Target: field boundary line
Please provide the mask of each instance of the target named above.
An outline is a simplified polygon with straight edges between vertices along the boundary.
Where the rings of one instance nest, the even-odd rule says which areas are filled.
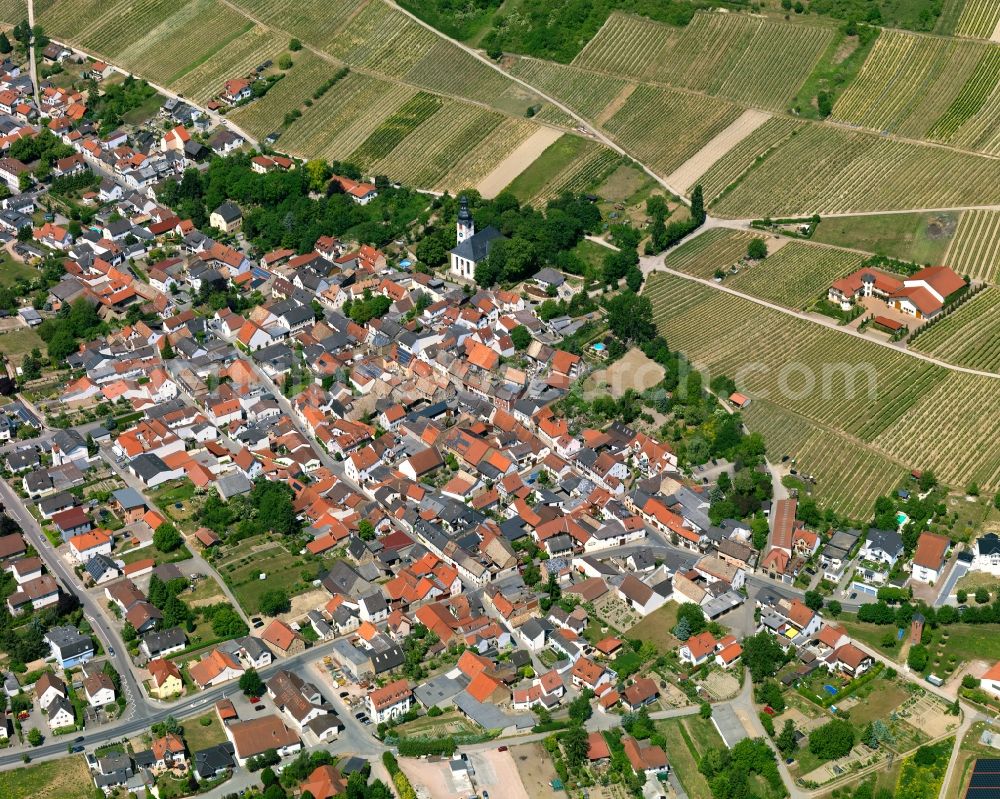
[[[638,160],[625,149],[596,126],[557,99],[540,90],[527,81],[507,72],[475,49],[457,40],[447,36],[406,9],[401,7],[393,0],[383,0],[387,5],[405,15],[443,40],[451,43],[490,68],[531,91],[577,121],[585,132],[592,136],[611,149],[630,159],[659,184],[678,197],[683,204],[690,205],[690,200],[667,183],[665,178],[654,171],[650,167]]]

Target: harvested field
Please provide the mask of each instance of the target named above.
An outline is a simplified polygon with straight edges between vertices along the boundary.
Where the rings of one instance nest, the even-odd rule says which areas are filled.
[[[633,348],[624,356],[606,368],[596,371],[588,378],[585,388],[585,394],[594,395],[610,393],[612,397],[619,398],[627,389],[632,389],[640,393],[658,384],[663,378],[665,371],[662,366],[651,360],[639,349]]]
[[[480,180],[477,188],[483,197],[492,198],[498,194],[537,160],[547,148],[564,135],[559,131],[549,128],[538,128],[524,140],[486,176]]]
[[[679,191],[685,193],[698,182],[699,178],[751,134],[769,120],[771,116],[765,112],[753,110],[747,110],[724,130],[717,135],[696,153],[685,163],[667,177],[667,183]]]

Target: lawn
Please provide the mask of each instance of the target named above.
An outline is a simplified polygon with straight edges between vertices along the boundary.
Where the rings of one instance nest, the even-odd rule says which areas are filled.
[[[45,343],[34,329],[26,328],[22,328],[0,334],[0,350],[10,359],[19,364],[30,351],[36,348],[44,353],[46,349]]]
[[[185,545],[181,545],[178,549],[168,553],[161,552],[154,546],[149,546],[132,549],[120,555],[120,559],[127,565],[139,561],[152,558],[156,565],[167,563],[175,563],[191,558],[191,553]]]
[[[884,719],[909,696],[908,692],[895,683],[880,678],[862,688],[857,697],[859,703],[850,709],[850,716],[853,723],[862,728],[876,719]]]
[[[672,767],[690,799],[711,799],[712,793],[705,778],[698,769],[698,764],[702,755],[708,748],[725,746],[711,722],[692,716],[661,721],[656,723],[656,728],[666,738],[668,756]]]
[[[811,239],[815,241],[853,248],[923,264],[940,264],[956,229],[958,215],[954,213],[903,213],[823,219]]]
[[[193,753],[227,740],[216,712],[211,712],[197,718],[184,719],[184,738],[187,744],[189,752]],[[203,724],[204,720],[208,720],[209,724]]]
[[[267,544],[261,536],[242,541],[236,554],[217,563],[217,570],[228,584],[247,613],[258,613],[260,597],[266,591],[277,588],[284,589],[290,594],[299,593],[303,588],[303,575],[307,566],[298,554],[291,554],[278,542]],[[255,547],[263,547],[255,551],[250,551]],[[261,574],[266,575],[265,579],[260,579]]]
[[[573,253],[581,259],[586,266],[588,275],[595,278],[600,276],[604,261],[607,255],[612,254],[613,250],[589,240],[582,239],[573,250]]]
[[[195,588],[187,590],[179,596],[184,601],[195,606],[222,601],[226,601],[225,596],[216,579],[210,576],[206,576],[195,584]]]
[[[5,287],[12,286],[17,280],[22,279],[31,281],[38,276],[38,270],[27,264],[13,259],[6,250],[0,250],[0,286]]]
[[[856,638],[886,657],[898,661],[900,650],[900,642],[890,649],[882,646],[883,639],[887,632],[895,637],[898,633],[898,629],[895,624],[887,625],[878,625],[856,621],[853,614],[845,614],[838,619],[838,623],[846,628],[851,637]]]
[[[627,632],[625,637],[632,639],[636,638],[653,643],[661,654],[671,651],[677,647],[680,642],[670,632],[677,623],[677,613],[680,606],[675,602],[668,602],[663,606],[647,616]]]
[[[509,184],[505,191],[511,192],[521,201],[529,200],[542,191],[549,180],[576,159],[586,146],[585,140],[578,136],[567,134],[562,136],[545,149],[540,156]]]
[[[38,797],[57,797],[61,799],[92,799],[94,791],[93,784],[83,756],[74,756],[38,764],[0,772],[0,795],[6,799],[34,799]]]

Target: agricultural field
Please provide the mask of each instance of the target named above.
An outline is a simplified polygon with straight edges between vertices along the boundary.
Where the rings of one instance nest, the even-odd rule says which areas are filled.
[[[960,274],[995,284],[1000,278],[1000,212],[994,211],[976,210],[963,212],[960,219],[952,242],[944,259],[945,263]]]
[[[998,28],[1000,28],[1000,6],[993,0],[965,0],[962,11],[954,31],[955,35],[997,40]]]
[[[418,92],[379,126],[351,156],[351,160],[361,166],[366,167],[388,155],[405,138],[424,122],[442,108],[444,101],[439,97],[423,92]]]
[[[365,0],[274,0],[234,0],[233,4],[244,10],[248,15],[297,37],[321,49],[326,49],[335,42],[339,30],[362,5]]]
[[[601,144],[575,135],[564,134],[544,151],[533,163],[510,183],[506,189],[523,201],[539,205],[565,192],[584,192],[601,183],[622,161],[619,155]]]
[[[722,228],[714,228],[698,235],[666,254],[664,263],[666,267],[705,279],[711,279],[718,269],[726,270],[746,255],[749,242],[758,237],[748,232]]]
[[[188,64],[183,75],[176,74],[170,82],[170,88],[197,104],[205,104],[220,92],[226,79],[250,74],[257,66],[268,60],[275,60],[287,44],[275,38],[270,30],[261,26],[253,26],[250,30],[237,37],[197,64]]]
[[[795,434],[769,444],[795,456],[809,440],[814,461],[806,470],[818,477],[818,492],[829,492],[835,507],[843,508],[860,503],[847,488],[826,487],[823,481],[852,480],[857,475],[828,460],[835,457],[838,448],[874,480],[888,461],[898,465],[889,472],[894,478],[910,468],[932,469],[945,484],[963,487],[975,480],[987,494],[1000,488],[1000,450],[976,445],[1000,437],[1000,418],[986,411],[1000,403],[1000,380],[952,372],[884,347],[671,275],[653,273],[644,292],[652,301],[658,329],[672,347],[686,354],[710,379],[722,375],[730,377],[754,400],[747,417],[761,398],[787,418],[799,417],[818,433],[810,440]],[[786,420],[773,424],[772,431],[791,429]],[[881,460],[865,459],[867,453],[883,456]],[[823,436],[845,445],[828,445]]]
[[[973,74],[964,84],[946,109],[926,132],[928,138],[994,154],[997,152],[998,124],[996,118],[997,108],[1000,101],[1000,46],[986,46]]]
[[[993,204],[996,200],[996,186],[1000,180],[1000,161],[943,148],[889,139],[867,133],[842,130],[820,125],[808,125],[749,171],[731,190],[715,203],[713,210],[720,216],[733,217],[844,213]]]
[[[929,122],[945,115],[956,97],[975,74],[974,82],[978,84],[982,70],[976,71],[989,46],[979,42],[931,37],[895,31],[883,31],[857,77],[835,104],[832,114],[836,119],[880,131],[890,131],[917,138],[927,132]]]
[[[606,107],[629,90],[630,84],[625,80],[609,76],[596,74],[568,66],[522,57],[511,68],[511,74],[527,82],[560,101],[584,117],[590,119],[597,119]]]
[[[933,470],[936,476],[946,484],[963,489],[972,482],[976,482],[986,494],[993,494],[1000,486],[1000,450],[991,446],[983,446],[982,442],[996,441],[1000,435],[1000,417],[990,411],[1000,404],[1000,380],[959,373],[952,373],[932,391],[928,392],[900,418],[872,441],[874,446],[920,468]]]
[[[306,157],[321,157],[330,160],[342,159],[358,147],[389,117],[412,98],[418,92],[415,88],[386,82],[376,78],[352,72],[336,85],[336,91],[328,91],[314,105],[282,135],[281,145],[284,150]]]
[[[760,262],[744,268],[737,274],[725,280],[725,285],[737,290],[796,309],[803,309],[812,305],[819,296],[824,295],[831,282],[856,270],[864,259],[864,255],[854,252],[789,240],[777,251]]]
[[[305,101],[310,100],[316,89],[335,74],[340,67],[306,51],[301,51],[295,54],[292,67],[286,72],[284,77],[262,97],[238,108],[229,113],[227,117],[252,135],[262,137],[282,128],[286,114],[295,110],[302,110],[304,117],[312,114],[315,108],[304,108]],[[301,119],[291,125],[299,124]]]
[[[83,756],[79,755],[0,772],[0,795],[8,799],[29,799],[41,797],[59,797],[59,799],[91,799],[94,791],[91,776]]]
[[[639,159],[661,174],[669,174],[694,155],[709,141],[733,122],[743,111],[737,106],[702,96],[642,85],[638,87],[619,110],[604,125],[605,130]]]
[[[738,180],[759,159],[786,140],[805,124],[785,117],[772,117],[727,152],[701,175],[698,181],[702,186],[705,199],[709,204],[716,200],[722,192]]]
[[[952,313],[931,325],[925,332],[921,332],[911,344],[912,348],[935,356],[947,362],[976,369],[1000,373],[1000,288],[992,286],[983,290]]]
[[[877,497],[892,493],[908,472],[902,465],[850,438],[788,412],[766,399],[755,397],[751,405],[742,412],[748,427],[764,437],[770,460],[777,462],[787,455],[794,457],[794,465],[800,475],[816,477],[816,483],[807,485],[809,495],[824,505],[828,505],[851,518],[861,519],[868,518]]]
[[[474,185],[491,171],[513,149],[534,129],[528,122],[510,119],[497,113],[446,100],[444,106],[414,129],[400,142],[377,160],[367,161],[356,152],[349,159],[358,163],[370,163],[374,174],[384,174],[410,185],[454,190]]]
[[[647,80],[705,92],[757,107],[783,110],[819,61],[835,35],[835,29],[829,25],[791,23],[755,16],[700,11],[687,26],[677,41],[662,58],[657,58],[643,75]],[[628,42],[623,40],[620,47],[627,54],[631,48]]]
[[[960,213],[955,212],[877,214],[857,216],[829,217],[822,220],[811,235],[811,241],[856,249],[920,264],[936,265],[949,262],[946,255],[958,228]]]
[[[583,69],[609,73],[639,80],[646,78],[648,71],[665,58],[680,36],[677,28],[634,15],[615,12],[611,14],[603,26],[571,63]]]
[[[27,18],[27,5],[25,0],[0,0],[0,21],[13,24]]]

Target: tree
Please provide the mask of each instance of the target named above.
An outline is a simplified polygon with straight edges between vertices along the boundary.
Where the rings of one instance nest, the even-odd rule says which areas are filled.
[[[523,325],[518,325],[510,331],[510,336],[515,347],[519,352],[527,349],[533,339],[528,329]]]
[[[699,711],[699,715],[701,719],[707,720],[711,718],[712,714],[712,707],[710,703],[704,701],[700,704]]]
[[[692,635],[689,622],[685,619],[680,619],[671,632],[679,641],[686,642]]]
[[[691,197],[691,219],[699,226],[704,223],[706,216],[704,206],[703,191],[700,183],[694,187]]]
[[[779,750],[786,757],[790,756],[798,747],[795,728],[791,719],[786,719],[781,732],[776,739],[776,743]]]
[[[979,604],[987,604],[990,600],[990,594],[988,590],[984,587],[980,587],[975,590],[975,601]]]
[[[176,356],[175,352],[168,337],[164,336],[164,345],[161,351],[161,355],[164,360],[169,360],[175,358]]]
[[[364,541],[372,541],[376,537],[374,525],[367,519],[363,519],[359,521],[358,528],[359,537]]]
[[[767,544],[769,536],[769,525],[767,519],[758,514],[751,521],[752,542],[755,549],[759,551],[763,551]]]
[[[282,70],[289,70],[293,66],[293,62],[291,56],[287,53],[283,53],[278,59],[278,68]]]
[[[656,333],[651,302],[648,297],[638,295],[630,290],[626,290],[608,300],[605,304],[608,324],[614,334],[623,341],[641,344],[652,339]]]
[[[287,612],[291,607],[289,598],[285,590],[276,588],[264,592],[261,596],[259,604],[260,611],[266,615],[271,616],[275,616],[281,613]]]
[[[43,741],[43,736],[37,728],[32,728],[28,733],[27,737],[29,744],[33,747],[37,747],[41,745]]]
[[[809,752],[825,760],[830,760],[846,756],[856,743],[855,731],[853,726],[849,721],[835,718],[813,731],[809,737]]]
[[[824,91],[820,91],[817,96],[817,108],[821,117],[825,118],[831,116],[833,105],[833,101],[829,93]]]
[[[813,611],[818,611],[822,609],[824,601],[823,597],[824,596],[817,591],[811,590],[804,593],[804,604]]]
[[[290,41],[288,46],[290,51],[296,52],[302,49],[302,44],[300,40],[296,38],[292,38]]]
[[[266,688],[256,669],[251,667],[244,672],[239,681],[240,690],[248,697],[254,696],[258,697],[262,696]]]
[[[762,631],[743,640],[743,662],[751,673],[751,677],[754,682],[759,682],[774,675],[785,661],[785,654],[783,649],[768,632]]]
[[[171,522],[162,522],[153,534],[153,542],[155,547],[160,551],[166,553],[172,552],[178,549],[183,543],[183,538],[179,532]]]
[[[755,237],[748,243],[747,253],[748,257],[753,260],[762,260],[766,258],[768,253],[766,241],[762,238]]]
[[[966,589],[959,589],[956,596],[959,604],[964,604],[967,602],[968,596]]]
[[[12,52],[12,46],[5,32],[0,32],[0,54],[8,54]]]
[[[122,637],[125,642],[128,643],[136,641],[138,636],[135,628],[130,622],[126,621],[122,628]]]
[[[910,648],[907,659],[907,663],[910,668],[915,671],[922,671],[926,668],[929,658],[928,648],[921,644],[915,644]]]
[[[837,600],[832,600],[827,603],[826,608],[827,613],[834,618],[837,618],[842,612],[842,604]]]
[[[573,725],[562,736],[562,744],[568,764],[571,768],[579,767],[587,762],[589,749],[588,738],[588,733],[582,725]]]

